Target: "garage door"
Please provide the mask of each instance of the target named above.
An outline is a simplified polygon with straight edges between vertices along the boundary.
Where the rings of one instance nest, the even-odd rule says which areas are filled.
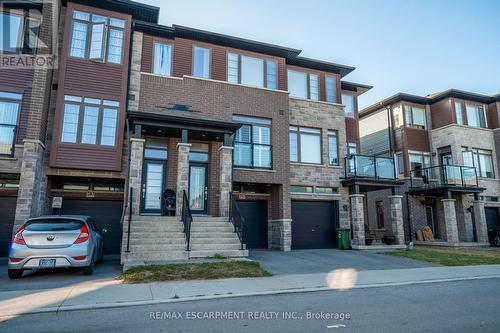
[[[63,199],[62,214],[79,215],[84,215],[91,216],[95,221],[98,227],[102,229],[105,228],[108,230],[104,235],[104,253],[108,255],[119,255],[121,251],[122,227],[120,222],[122,213],[122,202],[109,200],[105,201],[73,199],[67,199]]]
[[[12,237],[13,228],[15,216],[15,211],[16,207],[17,197],[0,197],[0,257],[6,257],[8,254],[8,244]]]
[[[244,234],[244,242],[247,248],[267,248],[267,216],[268,218],[267,209],[267,201],[238,201],[239,206],[245,219]]]
[[[325,202],[303,201],[292,201],[292,249],[299,249],[330,248],[335,247],[335,230],[338,224],[338,207],[337,202]]]

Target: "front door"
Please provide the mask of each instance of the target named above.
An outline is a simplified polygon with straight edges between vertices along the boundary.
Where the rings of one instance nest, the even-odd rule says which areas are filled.
[[[428,205],[428,206],[424,207],[426,208],[426,214],[427,224],[432,230],[434,238],[440,239],[439,238],[439,237],[437,225],[434,212],[433,206]]]
[[[143,171],[144,169],[142,184],[141,206],[142,206],[141,211],[145,213],[161,213],[161,198],[165,184],[166,165],[164,161],[148,160],[144,160]]]
[[[207,184],[208,176],[208,169],[207,164],[201,163],[190,163],[189,178],[189,203],[192,214],[206,214],[207,212],[208,182]]]

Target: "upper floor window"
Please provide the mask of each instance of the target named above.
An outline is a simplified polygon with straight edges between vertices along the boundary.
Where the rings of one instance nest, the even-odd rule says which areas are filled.
[[[425,109],[407,105],[404,106],[405,114],[405,118],[406,126],[415,128],[424,129],[426,128],[426,114]]]
[[[399,105],[392,108],[392,110],[393,124],[394,128],[398,128],[402,126],[403,124],[402,116],[402,112],[401,105]]]
[[[193,46],[193,70],[192,72],[193,76],[203,78],[210,78],[210,60],[211,54],[210,56],[211,50],[207,48],[197,46]]]
[[[70,56],[89,59],[104,62],[120,64],[122,57],[124,31],[125,27],[125,21],[120,19],[74,10],[73,13],[73,23],[70,50]]]
[[[270,119],[241,116],[237,116],[233,116],[233,120],[243,124],[236,133],[234,147],[234,165],[238,166],[256,168],[272,168],[272,162],[271,129],[271,121]]]
[[[486,112],[485,109],[484,105],[483,105],[466,104],[466,108],[467,120],[468,125],[474,127],[487,128]]]
[[[321,162],[321,129],[290,126],[289,139],[290,137],[290,162],[296,162],[320,164]]]
[[[308,99],[319,100],[319,82],[318,75],[310,73],[293,70],[288,70],[288,91],[290,92],[290,96],[299,98]]]
[[[457,124],[464,125],[464,121],[462,108],[462,104],[459,102],[455,102],[455,110],[456,120]]]
[[[17,130],[17,125],[20,106],[22,98],[21,94],[5,92],[0,92],[0,155],[13,155],[15,141],[15,137]]]
[[[95,145],[112,146],[116,145],[116,134],[119,106],[119,101],[103,100],[92,98],[66,95],[65,98],[63,121],[61,135],[61,142],[89,144]]]
[[[344,113],[345,117],[351,118],[355,118],[355,95],[351,94],[342,93],[341,98],[342,96],[342,104],[345,105],[345,109]]]
[[[357,143],[353,142],[348,142],[347,145],[347,153],[350,155],[356,155],[357,153]]]
[[[154,59],[153,70],[153,74],[169,76],[171,75],[172,61],[172,45],[166,43],[154,42],[154,53],[153,57]]]
[[[332,165],[338,165],[338,139],[337,132],[335,131],[328,131],[328,135],[329,155],[329,164]]]
[[[277,66],[276,61],[268,59],[264,59],[231,53],[228,53],[228,63],[227,78],[228,82],[245,84],[246,85],[261,87],[265,87],[273,89],[277,89]]]
[[[325,78],[326,94],[326,101],[332,103],[336,103],[336,81],[335,77],[330,76],[326,76]]]
[[[10,12],[0,12],[0,51],[11,53],[18,53],[33,54],[37,45],[39,27],[41,19],[31,11],[14,10]]]
[[[495,178],[494,171],[492,152],[488,150],[473,148],[462,147],[462,154],[463,162],[464,166],[475,167],[476,171],[478,177],[487,178]]]
[[[411,170],[420,169],[430,167],[430,153],[426,152],[414,151],[409,151],[408,154],[409,158],[410,168]]]

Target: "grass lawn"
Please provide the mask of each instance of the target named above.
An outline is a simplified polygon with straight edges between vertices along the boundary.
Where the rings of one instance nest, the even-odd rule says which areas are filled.
[[[186,280],[213,279],[233,278],[256,277],[267,277],[273,275],[263,269],[258,262],[246,261],[230,261],[228,262],[198,263],[178,264],[149,265],[134,267],[121,274],[119,278],[127,283],[141,283],[165,281]]]
[[[419,260],[425,261],[442,265],[449,266],[485,265],[500,264],[500,248],[486,248],[482,249],[472,248],[459,248],[437,247],[432,247],[418,246],[413,250],[401,250],[384,252],[383,254]]]

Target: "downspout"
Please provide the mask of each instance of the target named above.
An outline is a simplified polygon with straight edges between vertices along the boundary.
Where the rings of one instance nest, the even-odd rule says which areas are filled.
[[[128,114],[130,94],[130,87],[131,69],[133,54],[133,39],[135,27],[135,22],[132,21],[131,27],[130,40],[129,52],[128,75],[127,83],[126,102],[126,108],[125,106],[126,114],[126,122],[127,144],[127,160],[125,184],[124,193],[124,203],[122,213],[122,224],[123,224],[129,204],[127,199],[129,195],[130,172],[131,158],[131,138],[129,122],[128,118]]]

